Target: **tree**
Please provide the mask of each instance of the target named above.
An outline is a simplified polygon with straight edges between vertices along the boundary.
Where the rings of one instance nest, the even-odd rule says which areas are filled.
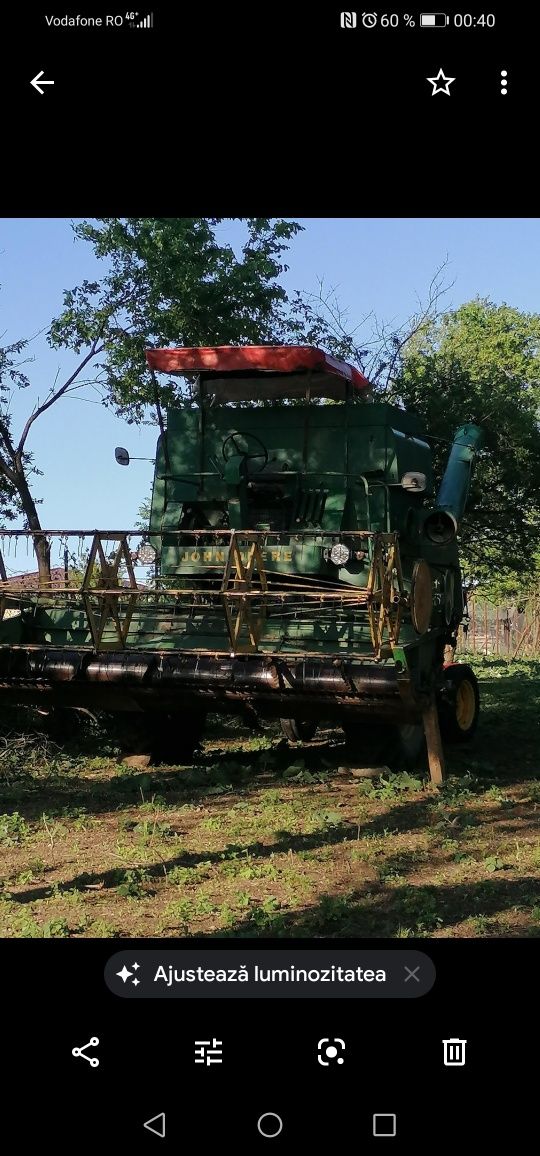
[[[448,263],[447,257],[436,270],[431,280],[424,300],[418,299],[418,309],[400,325],[380,319],[371,311],[352,327],[347,313],[333,288],[327,289],[321,278],[317,293],[301,293],[297,290],[292,298],[288,320],[289,339],[321,347],[335,356],[355,365],[370,381],[373,391],[379,396],[391,390],[399,373],[404,353],[414,337],[439,318],[441,302],[454,283],[444,280]]]
[[[134,528],[137,529],[146,534],[148,532],[150,525],[150,521],[152,501],[152,493],[150,493],[139,506],[138,511],[138,516],[134,524]]]
[[[36,500],[32,493],[29,478],[39,472],[26,448],[28,436],[35,420],[72,389],[78,388],[80,375],[85,367],[100,350],[98,340],[94,342],[75,370],[61,386],[51,388],[45,401],[35,406],[28,418],[19,437],[13,436],[9,411],[10,397],[13,387],[28,388],[31,383],[28,376],[21,368],[33,359],[21,357],[29,347],[29,340],[20,340],[0,350],[0,474],[3,490],[18,511],[24,514],[28,529],[33,532],[33,539],[38,565],[40,586],[50,583],[50,543],[42,531]],[[9,507],[1,513],[4,518],[13,518],[13,513]]]
[[[25,387],[27,380],[20,367],[19,357],[24,346],[22,341],[0,349],[0,456],[0,504],[0,520],[2,525],[7,521],[12,521],[20,512],[20,505],[17,494],[17,489],[12,477],[15,467],[15,462],[7,462],[8,470],[2,468],[2,456],[11,440],[11,421],[9,413],[10,394],[13,386]]]
[[[493,583],[495,572],[499,579],[529,582],[537,575],[540,550],[540,433],[538,421],[540,406],[540,316],[478,298],[422,328],[406,346],[389,397],[417,410],[425,419],[427,429],[434,439],[435,460],[441,473],[455,428],[468,420],[483,425],[487,441],[475,464],[469,503],[461,526],[461,550],[469,574],[484,585]]]
[[[104,400],[129,421],[142,421],[147,406],[156,403],[156,383],[145,362],[146,348],[169,344],[185,345],[254,344],[278,341],[287,333],[287,294],[278,279],[287,268],[282,257],[300,226],[292,221],[257,218],[99,218],[97,224],[85,223],[74,227],[75,235],[91,244],[97,257],[108,261],[108,270],[101,282],[87,282],[65,294],[63,311],[51,326],[50,339],[52,346],[69,348],[78,353],[97,341],[104,356],[97,364]],[[247,232],[240,259],[230,245],[218,243],[215,231],[227,220],[241,221]],[[159,388],[160,403],[167,407],[180,397],[182,386],[172,382]]]
[[[108,263],[102,281],[88,282],[65,293],[62,313],[51,323],[47,338],[51,347],[69,349],[79,357],[78,365],[63,383],[52,385],[43,403],[34,406],[19,437],[13,435],[9,415],[9,394],[13,387],[26,388],[32,384],[22,368],[29,341],[20,341],[0,350],[0,504],[5,494],[8,504],[2,516],[10,517],[9,502],[22,510],[33,536],[41,586],[50,581],[50,547],[42,528],[29,481],[30,473],[36,471],[26,447],[33,422],[65,396],[89,383],[82,374],[89,366],[94,372],[92,386],[101,390],[101,400],[131,421],[143,421],[147,405],[155,404],[160,418],[160,400],[168,405],[182,391],[172,383],[159,390],[145,362],[145,348],[158,344],[236,344],[277,340],[285,330],[287,296],[278,279],[285,270],[283,255],[300,226],[292,221],[257,218],[235,218],[244,224],[247,236],[239,258],[228,243],[219,244],[216,233],[224,218],[102,218],[74,226],[75,236],[92,244],[96,255]]]
[[[486,446],[477,457],[468,505],[460,529],[462,557],[471,577],[486,590],[517,590],[540,580],[540,436],[538,420],[540,404],[540,316],[479,298],[452,311],[440,311],[441,300],[451,286],[443,282],[446,261],[437,269],[419,310],[402,325],[384,324],[370,313],[353,326],[333,290],[326,290],[321,282],[318,294],[307,297],[297,294],[292,303],[292,328],[301,340],[320,345],[357,366],[371,380],[374,399],[398,403],[419,412],[432,439],[435,473],[441,477],[455,429],[468,420],[480,423],[486,431]]]

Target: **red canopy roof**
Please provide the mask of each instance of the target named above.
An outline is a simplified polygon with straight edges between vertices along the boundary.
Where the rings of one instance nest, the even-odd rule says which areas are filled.
[[[358,390],[368,389],[370,384],[361,372],[349,364],[334,358],[315,347],[286,345],[276,346],[255,346],[187,347],[176,349],[146,350],[146,357],[149,367],[160,372],[183,375],[197,373],[217,375],[252,372],[291,374],[313,371],[348,381]]]

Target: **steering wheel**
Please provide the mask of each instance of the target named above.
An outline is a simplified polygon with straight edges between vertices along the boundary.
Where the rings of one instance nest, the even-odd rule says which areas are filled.
[[[268,462],[269,458],[269,454],[267,449],[259,438],[250,433],[243,433],[235,431],[225,439],[222,448],[222,455],[226,463],[234,456],[240,456],[246,461],[262,458],[263,462],[257,471],[262,473]],[[238,443],[237,439],[248,445],[252,442],[261,448],[255,452],[249,452],[249,449],[242,448]],[[230,452],[226,452],[230,442],[232,448]]]

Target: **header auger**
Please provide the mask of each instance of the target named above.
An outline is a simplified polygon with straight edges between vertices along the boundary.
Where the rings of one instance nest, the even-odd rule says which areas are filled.
[[[343,726],[357,757],[407,763],[417,759],[426,734],[432,779],[444,777],[439,725],[450,740],[471,736],[478,716],[478,689],[473,672],[465,665],[444,662],[465,613],[456,532],[466,503],[473,459],[484,437],[478,425],[464,425],[457,431],[438,493],[434,496],[431,451],[418,416],[370,399],[369,383],[358,370],[311,347],[266,346],[147,351],[152,371],[191,377],[194,401],[170,410],[157,449],[149,531],[44,531],[51,540],[77,538],[89,549],[84,575],[77,585],[69,569],[48,588],[0,582],[0,695],[15,701],[104,712],[124,720],[126,733],[138,735],[156,760],[177,761],[194,751],[208,711],[249,711],[279,719],[289,740],[313,737],[318,720],[329,719]],[[151,559],[152,569],[139,578],[138,565]],[[117,450],[117,460],[125,465],[128,452]],[[3,531],[4,541],[25,531]]]

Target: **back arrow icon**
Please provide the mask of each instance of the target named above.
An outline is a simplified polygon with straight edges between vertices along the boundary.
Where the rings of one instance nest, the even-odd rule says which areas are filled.
[[[143,1127],[161,1138],[165,1138],[166,1132],[166,1117],[164,1111],[144,1123]]]
[[[42,70],[32,79],[30,83],[40,94],[44,94],[44,89],[39,85],[54,85],[55,82],[52,80],[44,80],[40,79],[44,76],[44,71]]]

